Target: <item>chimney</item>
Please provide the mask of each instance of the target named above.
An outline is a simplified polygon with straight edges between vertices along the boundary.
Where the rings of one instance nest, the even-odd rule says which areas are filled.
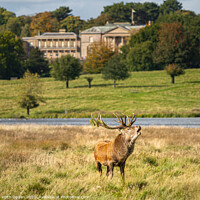
[[[66,29],[59,29],[59,33],[65,33],[66,31]]]

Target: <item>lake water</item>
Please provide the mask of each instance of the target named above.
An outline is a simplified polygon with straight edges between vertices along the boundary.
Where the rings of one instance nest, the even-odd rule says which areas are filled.
[[[59,119],[55,118],[57,119],[0,119],[0,124],[10,125],[19,124],[29,124],[48,125],[72,125],[77,126],[90,125],[90,118],[73,118]],[[189,127],[194,128],[196,127],[200,127],[200,118],[137,118],[136,123],[135,121],[134,125],[147,126],[172,126]],[[118,123],[114,122],[113,118],[105,118],[103,119],[107,124],[111,125],[115,125]]]

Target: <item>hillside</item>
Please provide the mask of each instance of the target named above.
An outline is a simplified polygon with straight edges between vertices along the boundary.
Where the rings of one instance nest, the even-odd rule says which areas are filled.
[[[65,89],[65,82],[56,81],[52,78],[41,78],[43,85],[44,97],[47,102],[42,104],[37,108],[30,110],[30,118],[44,118],[67,117],[90,117],[90,113],[96,113],[101,112],[103,116],[111,117],[113,112],[123,112],[127,114],[135,113],[139,117],[191,117],[200,116],[200,69],[188,69],[184,75],[175,78],[175,85],[171,84],[170,76],[167,75],[165,71],[133,72],[127,80],[117,82],[117,88],[113,88],[113,81],[104,81],[101,76],[101,74],[95,75],[82,75],[79,79],[69,82],[69,89]],[[10,81],[0,80],[0,118],[18,118],[23,116],[26,117],[26,110],[19,107],[17,103],[17,87],[19,84],[19,80],[14,80]],[[86,77],[93,77],[92,88],[88,88]]]

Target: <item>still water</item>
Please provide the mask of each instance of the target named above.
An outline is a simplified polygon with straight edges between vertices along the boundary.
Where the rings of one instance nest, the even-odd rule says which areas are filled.
[[[10,125],[19,124],[28,124],[47,125],[72,125],[77,126],[90,125],[90,118],[73,118],[59,119],[55,118],[57,119],[0,119],[0,124]],[[198,127],[200,127],[200,118],[137,118],[137,121],[133,124],[143,126],[172,126],[189,127],[193,128]],[[116,125],[117,123],[113,121],[113,118],[104,118],[104,121],[110,125]]]

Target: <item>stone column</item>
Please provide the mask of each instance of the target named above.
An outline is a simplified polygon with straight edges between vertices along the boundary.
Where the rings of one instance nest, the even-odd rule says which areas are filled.
[[[124,37],[122,37],[122,45],[126,44],[124,42]]]

